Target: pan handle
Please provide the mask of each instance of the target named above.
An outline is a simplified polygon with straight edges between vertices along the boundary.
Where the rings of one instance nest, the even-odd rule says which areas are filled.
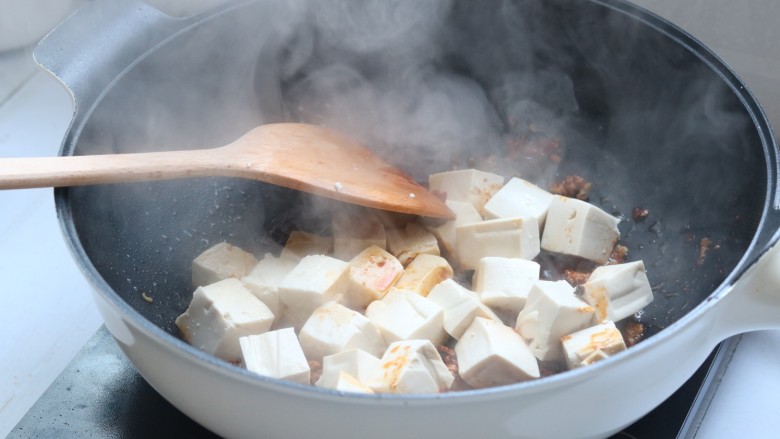
[[[775,236],[775,241],[758,259],[732,286],[719,305],[720,311],[720,318],[718,328],[720,340],[740,333],[758,330],[773,329],[780,329],[780,243]],[[780,230],[775,233],[780,235]]]
[[[33,57],[38,64],[62,82],[71,94],[75,106],[70,132],[79,131],[81,123],[115,80],[126,70],[152,49],[191,24],[193,19],[179,19],[169,16],[146,4],[135,0],[105,0],[91,2],[73,14],[43,38],[34,50]]]

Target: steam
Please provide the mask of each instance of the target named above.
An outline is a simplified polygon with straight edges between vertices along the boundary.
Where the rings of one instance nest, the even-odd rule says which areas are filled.
[[[530,71],[514,72],[495,84],[480,83],[466,71],[458,72],[447,66],[448,46],[457,43],[445,26],[453,13],[453,2],[449,0],[419,2],[392,0],[356,1],[341,0],[328,2],[312,2],[299,10],[308,18],[289,47],[284,58],[281,78],[290,116],[297,120],[324,125],[345,133],[380,152],[387,160],[403,169],[421,182],[426,182],[428,174],[478,164],[473,161],[503,151],[508,135],[527,135],[529,126],[550,136],[558,135],[560,113],[578,110],[570,77],[561,71],[550,70],[534,76]],[[535,164],[527,169],[499,169],[501,161],[489,165],[497,172],[520,175],[533,168],[533,178],[555,175],[554,163],[542,171]],[[543,97],[550,103],[540,104],[535,97]]]
[[[641,259],[646,253],[650,270],[663,266],[667,279],[684,279],[690,275],[688,248],[663,243],[691,227],[691,218],[717,204],[699,188],[683,188],[657,183],[659,169],[679,168],[670,161],[688,162],[696,175],[711,176],[717,167],[727,168],[720,154],[739,144],[740,118],[724,107],[729,93],[716,78],[703,77],[702,70],[685,65],[689,53],[656,49],[661,44],[633,26],[614,40],[587,37],[593,26],[624,28],[624,17],[612,16],[616,23],[600,23],[598,14],[588,15],[562,27],[541,2],[528,4],[522,10],[513,2],[491,2],[488,6],[477,2],[380,0],[359,2],[345,0],[313,3],[300,9],[306,16],[293,69],[285,69],[280,81],[291,118],[335,128],[378,150],[380,154],[424,183],[428,174],[456,168],[473,167],[530,180],[544,188],[570,174],[580,174],[595,184],[592,202],[624,220],[621,227],[625,237],[646,244],[632,247],[631,259]],[[648,313],[650,319],[672,307],[682,313],[689,299],[658,300]],[[634,224],[629,217],[632,207],[647,207],[658,216],[650,225]],[[718,178],[707,194],[728,193],[734,181]],[[679,153],[710,135],[712,150]],[[716,230],[723,225],[708,217],[695,226],[696,230]],[[646,87],[641,82],[662,81],[665,76],[677,78],[668,88]],[[607,78],[608,88],[581,79]],[[673,319],[666,315],[655,320],[663,327]],[[507,145],[519,145],[515,159]],[[554,142],[555,151],[539,151]],[[714,127],[702,136],[702,126]],[[620,64],[637,63],[629,70]]]
[[[458,152],[464,153],[472,147],[498,141],[500,124],[483,91],[472,81],[465,78],[439,73],[430,68],[418,70],[412,68],[389,75],[369,79],[349,66],[338,64],[316,70],[291,88],[290,97],[296,104],[295,118],[309,122],[325,125],[345,133],[381,151],[388,160],[412,173],[420,180],[424,180],[429,172],[451,169],[448,157]]]
[[[720,154],[724,153],[748,170],[757,163],[742,131],[749,125],[720,79],[691,61],[692,55],[640,23],[593,2],[537,1],[374,0],[284,1],[230,2],[203,13],[202,22],[158,48],[126,73],[103,98],[78,141],[81,152],[112,152],[209,147],[230,142],[258,124],[283,121],[301,121],[328,126],[357,139],[424,184],[429,173],[469,167],[525,178],[544,188],[570,174],[580,174],[595,185],[591,201],[625,220],[621,226],[625,237],[648,245],[631,247],[631,260],[648,256],[650,270],[663,267],[667,278],[686,278],[691,267],[679,261],[696,261],[696,248],[676,243],[651,246],[681,236],[696,218],[695,230],[727,230],[723,217],[701,214],[708,211],[735,211],[739,199],[752,197],[749,187],[736,184]],[[103,218],[104,235],[116,235],[114,222],[122,221],[127,237],[161,231],[133,248],[171,252],[167,273],[187,273],[187,262],[208,246],[225,238],[259,255],[275,249],[284,236],[264,237],[270,223],[293,219],[314,229],[333,204],[287,191],[274,198],[258,191],[255,181],[175,182],[120,191],[105,190]],[[716,183],[711,189],[697,184],[669,185],[660,173],[685,174],[690,168]],[[627,218],[635,205],[650,209],[648,224],[634,224]],[[284,218],[272,217],[292,204],[305,205]],[[112,285],[121,285],[133,273],[118,273]],[[160,205],[149,212],[131,206]],[[727,239],[712,238],[725,247]],[[127,254],[140,251],[122,247]]]
[[[409,62],[425,60],[427,56],[434,55],[436,50],[433,37],[439,30],[450,7],[451,0],[436,0],[423,2],[371,0],[362,1],[337,0],[325,2],[309,2],[312,21],[322,44],[334,50],[343,50],[361,54],[374,55],[378,53],[391,54],[392,60],[389,64],[405,60]]]

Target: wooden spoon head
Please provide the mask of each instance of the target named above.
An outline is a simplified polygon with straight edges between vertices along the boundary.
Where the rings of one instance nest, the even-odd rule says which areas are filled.
[[[230,149],[232,174],[239,177],[250,178],[350,203],[378,209],[442,219],[454,219],[454,214],[442,200],[414,181],[411,177],[383,160],[370,150],[341,134],[323,127],[297,123],[277,123],[257,127],[224,149]]]

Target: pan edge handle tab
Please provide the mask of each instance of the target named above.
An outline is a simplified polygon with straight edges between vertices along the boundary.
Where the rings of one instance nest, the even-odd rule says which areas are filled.
[[[33,58],[39,66],[50,73],[66,87],[71,95],[75,106],[72,127],[78,127],[78,120],[84,118],[104,93],[118,77],[151,49],[188,25],[188,21],[173,18],[146,4],[135,0],[106,0],[91,2],[74,13],[45,36],[34,49]]]
[[[757,260],[733,286],[723,299],[721,310],[721,319],[719,330],[723,331],[722,339],[744,332],[771,329],[780,329],[780,241],[777,241]]]

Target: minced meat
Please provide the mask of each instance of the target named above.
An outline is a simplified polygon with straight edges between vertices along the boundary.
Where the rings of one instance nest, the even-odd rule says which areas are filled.
[[[576,175],[567,176],[563,181],[551,185],[549,190],[551,193],[571,198],[576,198],[584,201],[588,199],[592,184],[580,176]]]

